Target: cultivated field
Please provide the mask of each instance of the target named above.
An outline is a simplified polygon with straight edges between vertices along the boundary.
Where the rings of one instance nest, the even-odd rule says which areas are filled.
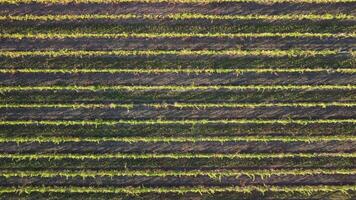
[[[272,199],[356,199],[356,34],[356,0],[0,0],[0,199],[190,199],[195,200]]]

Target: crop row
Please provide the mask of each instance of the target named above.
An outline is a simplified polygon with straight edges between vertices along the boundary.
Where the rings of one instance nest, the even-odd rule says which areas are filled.
[[[166,3],[221,3],[225,2],[248,3],[258,3],[262,4],[279,3],[341,3],[354,2],[354,0],[0,0],[0,3],[4,4],[6,3],[10,4],[31,3],[43,3],[58,4],[81,3],[104,3],[102,4],[111,3]]]
[[[333,157],[342,158],[356,158],[356,153],[273,153],[275,154],[267,153],[223,153],[225,154],[217,153],[168,153],[164,154],[150,153],[141,154],[133,153],[119,153],[89,154],[73,154],[69,153],[65,154],[49,153],[37,154],[13,154],[1,153],[0,158],[2,159],[6,158],[16,160],[34,160],[41,159],[56,160],[71,159],[80,160],[89,159],[93,160],[108,159],[158,159],[162,158],[179,159],[197,159],[202,158],[233,159],[253,159],[276,158],[318,158],[325,157],[329,158]]]
[[[344,135],[335,135],[333,136],[237,136],[201,137],[0,137],[0,143],[8,142],[21,143],[31,143],[35,142],[40,143],[48,143],[48,142],[57,144],[61,143],[70,142],[90,142],[94,143],[109,142],[117,142],[138,143],[142,142],[149,143],[154,143],[161,142],[168,143],[175,142],[173,143],[190,142],[218,142],[222,143],[227,142],[277,142],[306,142],[308,143],[313,142],[336,141],[356,141],[356,136]]]
[[[0,158],[0,166],[2,169],[15,170],[30,170],[34,171],[43,170],[54,170],[59,171],[67,169],[70,170],[96,170],[101,169],[126,170],[130,169],[134,170],[139,169],[152,169],[177,170],[178,167],[181,170],[190,170],[194,169],[209,170],[236,169],[236,170],[247,169],[253,170],[260,169],[326,169],[355,169],[354,165],[355,157],[343,155],[344,157],[337,156],[305,157],[293,156],[295,157],[284,157],[278,158],[265,156],[257,158],[255,157],[251,158],[247,157],[241,158],[220,158],[216,157],[190,158],[183,158],[179,159],[175,158],[155,158],[149,159],[115,158],[91,159],[67,158],[57,158],[59,159],[44,158],[32,159],[28,157],[24,158],[15,159],[11,157]],[[16,148],[16,145],[12,145],[12,148]]]
[[[109,15],[101,15],[97,14],[93,15],[90,14],[86,15],[18,15],[0,16],[0,20],[27,21],[51,21],[74,20],[96,20],[100,19],[111,20],[138,19],[145,19],[154,20],[159,19],[182,20],[198,19],[219,20],[355,20],[356,16],[344,14],[325,14],[321,15],[309,14],[305,15],[301,14],[297,15],[211,15],[192,13],[176,13],[178,14],[156,15],[149,14],[139,15],[131,14]]]
[[[209,55],[220,56],[261,56],[278,57],[287,56],[291,57],[300,56],[319,56],[317,55],[327,56],[340,54],[340,52],[336,50],[322,50],[318,51],[310,50],[300,50],[296,49],[284,50],[187,50],[189,49],[181,50],[121,50],[105,51],[71,50],[65,50],[49,51],[0,51],[0,56],[4,56],[13,58],[17,57],[30,56],[48,56],[52,57],[65,56],[125,56],[154,56],[161,55],[198,56],[200,55],[205,56]],[[354,56],[356,53],[352,51],[344,53]]]
[[[108,86],[102,86],[99,85],[95,86],[0,86],[0,92],[21,91],[27,91],[31,90],[42,91],[59,91],[63,90],[72,91],[82,91],[80,90],[89,91],[94,91],[117,90],[125,90],[129,91],[142,90],[162,90],[181,91],[204,90],[283,90],[345,90],[351,90],[356,89],[356,85],[220,85],[198,86],[190,85],[184,86],[167,85],[153,86],[128,86],[124,85]]]
[[[77,171],[70,170],[52,171],[48,170],[38,171],[19,171],[1,170],[0,175],[7,178],[12,177],[40,177],[44,178],[63,177],[69,178],[78,177],[84,178],[93,177],[91,178],[107,176],[109,177],[120,176],[134,177],[132,176],[158,177],[163,177],[172,176],[176,177],[187,176],[193,177],[202,176],[207,176],[211,178],[233,177],[247,176],[252,178],[259,177],[263,179],[267,177],[276,176],[285,176],[289,175],[300,176],[331,175],[356,175],[356,169],[282,169],[278,170],[189,170],[185,171],[165,170],[101,170],[97,171],[91,170],[75,170]]]
[[[162,73],[183,73],[194,74],[209,73],[207,74],[214,73],[234,73],[238,74],[247,73],[306,73],[310,72],[317,73],[321,72],[332,73],[352,73],[350,74],[356,73],[356,68],[340,68],[336,69],[328,68],[268,68],[246,69],[225,69],[227,68],[220,69],[216,69],[212,68],[208,69],[189,69],[191,68],[185,69],[179,68],[175,69],[169,68],[164,69],[160,68],[148,69],[137,69],[139,68],[131,69],[112,69],[108,68],[100,69],[80,69],[76,68],[72,69],[42,69],[24,68],[22,69],[0,69],[0,73],[66,73],[70,74],[79,73],[112,73],[110,74],[119,73],[143,73],[147,74]]]
[[[11,187],[0,187],[0,194],[11,193],[27,193],[25,194],[34,193],[107,193],[113,193],[117,194],[121,193],[135,195],[146,193],[160,193],[158,194],[171,193],[183,194],[187,193],[210,194],[221,192],[249,193],[254,192],[266,193],[267,192],[299,193],[310,195],[316,192],[340,192],[347,193],[352,191],[356,191],[356,185],[316,185],[314,186],[246,186],[240,187],[236,186],[222,187],[204,187],[200,186],[190,187],[157,187],[153,188],[137,187],[82,187],[72,186],[68,187],[58,186],[33,186]]]
[[[339,102],[315,102],[311,103],[170,103],[172,104],[164,103],[158,103],[136,104],[131,103],[125,104],[126,103],[120,104],[115,103],[105,104],[94,104],[90,103],[86,104],[81,104],[77,103],[71,104],[48,104],[44,103],[40,104],[18,104],[14,103],[10,104],[0,104],[0,108],[65,108],[78,109],[83,108],[87,109],[104,108],[113,108],[111,109],[119,108],[134,109],[132,108],[144,106],[142,107],[161,108],[181,108],[179,109],[188,108],[195,109],[218,108],[245,108],[268,107],[319,107],[323,108],[330,107],[355,107],[356,103],[351,102],[347,103]]]
[[[18,120],[6,121],[4,120],[0,121],[0,125],[29,125],[33,124],[40,125],[63,125],[67,126],[74,125],[116,125],[120,124],[137,125],[174,124],[185,125],[189,125],[220,124],[298,124],[302,125],[315,124],[326,124],[349,123],[356,124],[356,119],[310,119],[273,119],[269,120],[261,119],[246,119],[212,120],[163,120],[160,119],[156,120],[115,120],[117,121],[109,120],[81,120],[71,121],[67,120],[63,121],[47,121],[43,120],[39,121],[27,120]]]
[[[21,39],[25,38],[38,39],[53,39],[76,38],[181,38],[190,37],[223,38],[225,37],[230,38],[249,38],[272,37],[283,37],[281,38],[290,37],[317,38],[337,38],[356,37],[356,33],[306,33],[293,32],[289,33],[119,33],[115,34],[111,33],[71,33],[32,33],[23,34],[19,33],[7,34],[0,34],[0,38]]]

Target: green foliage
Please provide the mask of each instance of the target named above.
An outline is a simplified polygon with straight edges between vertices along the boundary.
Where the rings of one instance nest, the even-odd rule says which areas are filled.
[[[188,56],[199,55],[230,56],[259,56],[278,57],[289,56],[287,57],[306,56],[318,56],[320,55],[325,56],[330,55],[330,56],[339,54],[339,51],[335,50],[301,50],[297,49],[281,50],[222,50],[161,50],[124,50],[102,51],[76,50],[70,50],[62,49],[64,50],[52,51],[0,51],[0,56],[4,56],[13,58],[27,56],[47,56],[51,57],[68,56],[75,56],[79,57],[84,56],[147,56],[170,55]],[[351,51],[352,52],[349,52],[353,57],[355,53]]]
[[[316,15],[314,14],[282,15],[209,15],[194,13],[175,13],[177,14],[157,15],[152,15],[148,14],[140,15],[131,14],[111,15],[101,15],[97,14],[89,15],[91,14],[81,15],[24,15],[4,16],[0,16],[0,20],[32,21],[34,20],[47,21],[75,20],[107,19],[111,20],[122,19],[148,19],[152,20],[163,19],[179,20],[196,19],[222,20],[286,20],[306,20],[304,19],[313,20],[335,20],[333,19],[342,20],[355,20],[356,17],[352,15],[340,14],[335,15],[331,14]]]
[[[236,186],[218,187],[204,187],[200,186],[190,187],[157,187],[153,188],[137,187],[81,187],[73,186],[69,187],[53,186],[40,186],[4,187],[0,187],[0,194],[9,193],[77,193],[119,193],[132,194],[155,193],[176,193],[180,194],[193,193],[197,193],[201,194],[206,193],[212,194],[220,192],[230,192],[245,193],[258,192],[262,193],[269,192],[297,193],[301,193],[310,195],[316,192],[335,192],[340,191],[345,193],[356,190],[356,186],[352,185],[317,185],[315,186],[248,186],[240,187]]]
[[[285,176],[289,175],[298,176],[331,175],[352,175],[356,174],[356,169],[282,169],[280,170],[188,170],[184,171],[166,170],[101,170],[97,171],[91,170],[71,170],[51,171],[47,170],[39,171],[18,171],[4,170],[0,171],[0,175],[7,178],[12,177],[37,177],[48,178],[61,177],[72,178],[77,177],[86,178],[90,177],[92,178],[106,176],[110,177],[121,176],[133,177],[134,176],[159,177],[166,177],[173,176],[177,177],[188,176],[194,177],[203,176],[207,176],[213,179],[220,179],[223,177],[234,177],[238,178],[241,176],[247,176],[254,179],[256,176],[263,178],[274,176]]]

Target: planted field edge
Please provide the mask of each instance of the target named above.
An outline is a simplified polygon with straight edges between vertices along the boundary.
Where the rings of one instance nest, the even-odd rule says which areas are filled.
[[[51,21],[74,20],[92,20],[105,19],[109,20],[130,19],[142,19],[155,20],[160,19],[181,20],[198,19],[221,20],[306,20],[304,19],[313,20],[355,20],[356,16],[344,14],[338,14],[336,15],[332,14],[314,15],[316,14],[283,15],[211,15],[192,13],[176,13],[178,14],[156,15],[147,14],[139,15],[131,14],[109,15],[90,14],[86,15],[16,15],[0,16],[0,20],[27,21]]]
[[[45,178],[62,177],[67,177],[65,178],[74,177],[79,177],[84,178],[93,177],[91,178],[106,176],[110,177],[121,176],[133,177],[134,176],[157,177],[162,177],[173,176],[177,177],[188,176],[194,177],[201,176],[207,176],[214,179],[219,179],[223,177],[234,177],[247,176],[253,178],[257,177],[261,177],[262,179],[273,176],[284,176],[288,175],[301,176],[329,175],[356,175],[356,169],[279,169],[277,170],[186,170],[182,171],[174,170],[67,170],[55,171],[51,170],[35,171],[27,171],[18,170],[14,171],[10,170],[1,170],[0,175],[7,178],[12,177],[41,177]]]

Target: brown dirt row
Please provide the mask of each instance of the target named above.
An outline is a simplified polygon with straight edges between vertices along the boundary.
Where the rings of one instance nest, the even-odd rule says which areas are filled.
[[[350,54],[344,53],[326,56],[310,56],[306,57],[302,56],[294,57],[289,57],[285,56],[281,57],[255,56],[200,56],[196,55],[190,56],[168,55],[150,56],[81,56],[83,57],[67,56],[52,57],[44,56],[26,56],[13,58],[2,56],[0,56],[0,66],[5,69],[12,68],[20,69],[23,68],[50,69],[52,68],[61,69],[70,67],[75,68],[94,69],[109,68],[113,69],[126,68],[130,69],[135,68],[145,69],[156,68],[181,68],[188,69],[195,68],[199,69],[210,68],[216,69],[227,68],[237,69],[276,68],[352,68],[356,63],[356,61]]]
[[[146,143],[142,142],[138,143],[108,142],[95,143],[83,142],[72,142],[56,144],[50,143],[23,143],[19,144],[13,143],[1,143],[0,150],[1,153],[95,153],[99,154],[106,153],[185,153],[306,153],[329,152],[329,153],[342,152],[348,153],[356,151],[356,142],[346,141],[330,141],[328,142],[292,142],[288,143],[282,142],[230,142],[222,143],[218,142],[174,143]]]
[[[79,186],[84,186],[101,187],[105,186],[124,187],[128,186],[137,187],[141,186],[148,187],[173,187],[186,186],[190,187],[199,186],[218,186],[222,187],[235,186],[264,185],[287,186],[310,185],[351,185],[356,183],[356,175],[315,175],[306,176],[294,175],[296,176],[288,175],[283,176],[273,176],[262,179],[258,176],[253,179],[246,176],[242,176],[237,178],[233,177],[223,177],[220,179],[212,179],[206,176],[190,177],[139,177],[141,176],[133,177],[97,177],[93,178],[91,177],[83,179],[79,177],[75,178],[58,177],[52,178],[28,177],[18,178],[20,177],[14,177],[8,178],[0,177],[0,185],[3,186]]]
[[[153,120],[157,119],[176,120],[196,120],[205,119],[209,120],[230,119],[348,119],[356,117],[356,108],[352,107],[329,107],[325,108],[315,107],[267,107],[245,108],[208,108],[204,109],[188,108],[179,109],[181,108],[158,108],[136,107],[132,109],[120,108],[115,109],[107,108],[86,109],[82,108],[77,109],[65,108],[5,108],[0,109],[0,118],[4,120],[93,120],[97,119],[110,120],[118,120],[122,119],[133,120]]]
[[[344,51],[355,48],[354,41],[356,39],[350,38],[307,38],[301,37],[297,38],[293,37],[287,37],[283,38],[279,37],[249,38],[198,38],[191,37],[187,38],[157,38],[153,39],[143,38],[125,38],[109,39],[101,38],[55,39],[23,39],[19,40],[15,39],[0,39],[1,44],[0,50],[19,50],[23,51],[38,50],[59,50],[63,49],[78,50],[149,50],[182,50],[186,49],[195,50],[220,50],[235,49],[250,50],[254,49],[269,50],[281,49],[282,50],[287,50],[292,48],[297,49],[306,49],[319,50],[332,49],[334,50],[343,49]]]
[[[351,123],[335,123],[333,124],[310,124],[306,125],[296,124],[287,124],[283,125],[279,124],[217,124],[191,125],[163,124],[155,125],[134,125],[120,124],[113,126],[107,126],[103,125],[99,126],[85,126],[81,125],[63,126],[40,125],[34,124],[25,126],[21,125],[4,125],[0,126],[0,135],[3,137],[18,137],[22,136],[26,137],[41,136],[47,137],[51,136],[84,137],[132,137],[139,136],[143,137],[147,136],[162,137],[188,136],[186,137],[221,136],[263,136],[267,135],[274,136],[308,136],[333,135],[342,134],[355,136],[356,132],[356,127]]]
[[[3,103],[84,103],[163,103],[161,102],[170,103],[180,102],[195,103],[217,103],[221,102],[232,103],[256,103],[299,102],[352,102],[356,101],[356,90],[296,90],[277,92],[273,90],[204,90],[182,91],[155,90],[135,91],[109,91],[99,91],[95,92],[89,91],[69,91],[65,90],[61,91],[35,91],[31,90],[25,91],[20,91],[4,92],[0,94],[0,102]]]
[[[219,74],[215,73],[210,74],[204,73],[203,74],[173,73],[140,74],[138,73],[117,73],[113,74],[109,73],[94,73],[64,74],[60,73],[56,74],[52,73],[26,73],[4,74],[0,74],[0,85],[5,86],[39,86],[62,85],[62,86],[75,85],[87,86],[94,85],[103,85],[107,86],[114,85],[146,85],[150,86],[167,85],[194,85],[198,86],[211,85],[293,85],[352,85],[356,84],[356,75],[354,74],[331,73],[323,72],[310,72],[306,73],[245,73],[241,74],[231,73],[223,73]]]

